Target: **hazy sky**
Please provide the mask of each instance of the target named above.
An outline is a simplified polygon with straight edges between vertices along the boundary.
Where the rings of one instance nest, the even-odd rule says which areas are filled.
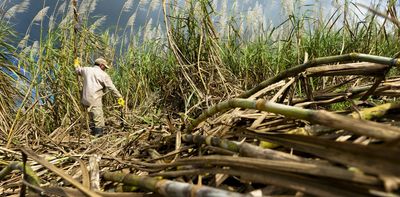
[[[70,5],[70,0],[34,0],[30,0],[29,9],[25,12],[16,14],[16,16],[11,19],[11,21],[17,31],[25,33],[28,27],[32,20],[39,11],[45,7],[49,6],[49,9],[47,13],[47,21],[49,16],[54,10],[56,6],[58,7],[65,1]],[[91,14],[91,18],[93,21],[101,16],[107,16],[105,23],[108,27],[113,26],[116,22],[123,6],[126,0],[98,0],[97,6],[95,7],[95,11]],[[8,8],[12,7],[12,6],[20,3],[24,0],[5,0],[10,2],[7,5]],[[127,13],[124,13],[121,18],[120,23],[126,23],[128,19]],[[39,31],[39,26],[34,24],[32,31],[33,35]],[[137,19],[138,21],[143,20],[143,15],[139,15]],[[78,0],[79,4],[83,0]],[[136,8],[137,3],[133,4]],[[46,22],[43,23],[46,24]]]
[[[293,2],[302,2],[303,6],[303,10],[314,11],[323,11],[324,13],[329,15],[329,13],[336,9],[333,2],[344,2],[344,0],[340,1],[334,0],[331,1],[327,0],[236,0],[236,8],[232,8],[234,0],[215,0],[214,3],[216,6],[218,11],[230,13],[235,9],[252,19],[251,14],[260,21],[270,24],[277,25],[283,20],[287,18],[285,10],[294,10],[299,9],[295,6],[293,6]],[[48,23],[48,18],[53,12],[56,6],[58,7],[64,2],[70,4],[70,0],[30,0],[29,6],[26,12],[18,13],[10,20],[16,30],[22,35],[24,35],[33,18],[34,18],[39,11],[45,7],[50,6],[46,17],[44,20],[45,28]],[[104,28],[111,28],[115,27],[122,8],[127,0],[97,0],[97,4],[93,12],[90,16],[90,20],[94,21],[102,16],[107,16]],[[147,16],[149,15],[156,18],[159,16],[159,11],[161,0],[140,0],[141,4],[136,14],[135,27],[143,25],[144,21],[148,21]],[[127,12],[122,12],[120,21],[120,25],[125,26],[129,18],[136,9],[139,4],[139,0],[133,0],[133,5],[131,10]],[[38,24],[33,24],[31,31],[31,38],[37,38],[39,33],[40,29]],[[23,0],[0,0],[0,1],[7,2],[6,10],[14,5],[21,3]],[[158,10],[151,13],[147,13],[152,3],[157,6]],[[349,2],[376,3],[380,0],[372,0],[368,1],[358,0],[354,0]],[[220,18],[225,17],[221,13]],[[78,2],[82,2],[82,0],[78,0]]]

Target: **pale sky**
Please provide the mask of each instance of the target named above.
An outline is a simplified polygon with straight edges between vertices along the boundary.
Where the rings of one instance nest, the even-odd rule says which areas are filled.
[[[315,16],[330,16],[338,6],[342,5],[345,0],[334,0],[330,1],[326,0],[213,0],[219,13],[216,23],[225,23],[224,21],[228,20],[230,14],[235,13],[235,17],[240,18],[249,23],[256,22],[264,24],[264,26],[276,26],[287,18],[287,12],[296,11],[311,13]],[[47,6],[49,6],[46,16],[44,20],[44,25],[48,24],[49,17],[55,9],[58,10],[63,1],[68,3],[71,1],[59,0],[2,0],[7,2],[6,10],[11,7],[24,1],[30,1],[29,7],[25,12],[17,13],[10,20],[14,27],[20,34],[24,35],[30,23],[40,10]],[[162,12],[160,16],[160,9],[161,0],[132,0],[132,4],[131,9],[126,9],[121,15],[119,26],[126,26],[129,19],[135,11],[135,27],[142,26],[149,21],[149,17],[153,18],[153,26],[156,22],[163,23]],[[119,16],[123,7],[128,0],[77,0],[82,3],[93,1],[97,3],[93,10],[91,14],[90,20],[94,21],[102,16],[106,16],[104,23],[106,28],[115,28]],[[362,0],[351,0],[349,7],[357,14],[361,14],[352,3],[360,3],[369,5],[369,3],[376,4],[387,1],[373,0],[368,1]],[[38,24],[33,24],[31,32],[31,38],[37,37],[40,28]],[[298,4],[294,5],[293,2],[302,2],[303,5],[300,10]],[[366,12],[365,8],[360,10]],[[317,13],[322,11],[322,15]],[[149,9],[153,10],[150,14]]]

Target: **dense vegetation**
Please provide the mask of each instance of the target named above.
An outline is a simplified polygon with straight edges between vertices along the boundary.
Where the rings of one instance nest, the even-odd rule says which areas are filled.
[[[101,29],[102,16],[93,22],[90,8],[82,4],[79,13],[79,20],[74,16],[73,5],[61,5],[52,13],[48,13],[49,7],[44,7],[34,18],[31,24],[40,26],[41,32],[40,41],[29,40],[29,28],[26,35],[17,35],[9,21],[13,14],[10,9],[5,11],[7,0],[0,4],[0,141],[6,148],[15,147],[21,144],[39,144],[56,133],[68,133],[73,137],[80,136],[86,131],[86,114],[80,103],[80,79],[75,75],[72,63],[75,58],[79,57],[85,65],[91,65],[95,57],[102,56],[114,62],[114,67],[110,72],[114,82],[126,100],[126,106],[121,113],[112,96],[106,95],[105,111],[110,131],[117,129],[120,113],[124,114],[125,127],[132,128],[138,124],[154,126],[169,123],[165,118],[178,120],[175,126],[181,126],[201,114],[203,110],[222,101],[233,98],[262,82],[296,65],[321,57],[348,54],[354,52],[389,57],[397,57],[400,51],[396,1],[388,0],[385,14],[378,11],[379,7],[369,10],[366,15],[357,14],[363,6],[346,1],[327,17],[318,17],[313,7],[303,6],[299,9],[287,9],[287,20],[275,27],[268,27],[263,21],[251,20],[237,13],[226,15],[216,10],[212,0],[192,0],[183,2],[165,1],[159,5],[159,17],[156,24],[152,18],[147,19],[146,26],[133,30],[137,10],[133,10],[129,0],[120,11],[133,13],[127,25],[117,23],[115,29]],[[325,79],[315,77],[311,81],[311,86],[317,91],[344,79],[342,78]],[[345,101],[326,106],[326,109],[345,109],[350,101]],[[299,87],[294,88],[298,95],[306,95],[307,91]],[[49,17],[49,24],[43,25],[44,17]],[[148,3],[150,13],[154,4]],[[393,69],[391,75],[397,74]]]
[[[305,53],[311,58],[356,52],[393,57],[399,51],[397,27],[371,12],[362,18],[355,13],[360,6],[347,3],[339,8],[329,17],[317,17],[309,10],[304,11],[294,10],[288,14],[288,19],[278,27],[268,28],[260,22],[249,23],[246,27],[242,25],[244,19],[239,15],[231,15],[224,24],[214,22],[221,14],[216,12],[211,1],[188,1],[180,8],[173,3],[165,5],[167,28],[146,26],[136,34],[129,30],[133,27],[131,23],[124,27],[115,27],[122,32],[113,35],[113,31],[95,32],[102,20],[89,23],[90,9],[80,11],[80,24],[75,24],[71,5],[52,13],[47,13],[48,8],[41,10],[31,23],[42,26],[43,17],[62,18],[61,22],[56,23],[51,20],[46,29],[42,28],[41,40],[32,42],[29,38],[29,30],[20,42],[17,41],[8,22],[7,12],[2,14],[1,22],[2,50],[2,65],[9,65],[8,57],[13,56],[19,60],[17,66],[29,73],[28,81],[29,89],[21,94],[26,95],[17,110],[7,100],[20,93],[20,88],[12,89],[19,91],[13,93],[8,90],[2,90],[4,105],[9,112],[2,128],[3,139],[11,140],[11,136],[24,130],[22,122],[33,126],[29,130],[41,131],[47,133],[59,128],[65,128],[80,119],[83,114],[79,104],[79,85],[71,64],[76,54],[86,64],[91,64],[92,59],[98,56],[113,58],[116,65],[111,74],[117,86],[122,92],[127,101],[126,114],[136,114],[132,121],[139,117],[146,121],[155,121],[160,114],[160,110],[169,110],[174,113],[180,113],[185,120],[187,115],[196,115],[203,107],[212,105],[224,99],[232,97],[279,72],[304,61]],[[395,15],[395,0],[388,5],[388,12]],[[3,75],[3,83],[14,83],[7,75]],[[115,104],[114,100],[108,99],[108,106]],[[20,43],[11,49],[10,43]],[[126,4],[121,12],[128,9],[130,5]],[[30,92],[35,89],[32,99]]]

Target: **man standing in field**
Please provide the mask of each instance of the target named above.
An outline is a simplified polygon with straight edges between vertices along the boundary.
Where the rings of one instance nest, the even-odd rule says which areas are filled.
[[[88,109],[89,117],[90,121],[89,126],[91,130],[91,134],[95,136],[99,136],[103,135],[103,128],[105,124],[102,107],[102,97],[106,94],[106,90],[110,90],[117,99],[118,97],[118,103],[122,108],[124,105],[124,100],[122,96],[113,83],[109,75],[104,71],[110,67],[105,59],[101,58],[96,59],[93,67],[81,67],[78,59],[75,59],[74,63],[76,74],[83,76],[83,88],[81,102]]]

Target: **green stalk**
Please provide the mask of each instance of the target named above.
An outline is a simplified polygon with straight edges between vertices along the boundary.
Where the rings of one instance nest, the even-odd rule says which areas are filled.
[[[397,102],[393,103],[387,103],[370,108],[366,108],[361,110],[358,112],[354,112],[350,114],[351,117],[360,119],[369,120],[373,119],[374,118],[379,118],[383,116],[389,112],[389,110],[399,109],[400,107],[400,102]]]
[[[24,166],[22,162],[20,162],[15,161],[10,163],[0,171],[0,180],[2,180],[14,170],[20,170],[22,173]],[[40,185],[40,180],[39,178],[32,169],[29,165],[25,165],[25,172],[28,177],[27,178],[27,182],[33,185],[38,186]]]
[[[239,153],[244,156],[276,160],[296,161],[307,162],[312,162],[311,160],[307,160],[297,156],[283,152],[270,149],[264,149],[254,145],[245,142],[241,143],[235,141],[231,141],[212,136],[196,135],[187,134],[182,136],[182,140],[186,142],[186,143],[205,144],[212,146],[218,147],[234,152]]]
[[[115,172],[105,172],[101,175],[105,181],[110,181],[122,183],[129,185],[136,186],[149,191],[156,192],[164,196],[169,196],[194,197],[198,196],[201,197],[222,196],[220,197],[228,196],[237,197],[248,196],[237,193],[223,190],[206,186],[201,186],[193,185],[186,183],[179,182],[154,178],[121,173]]]

